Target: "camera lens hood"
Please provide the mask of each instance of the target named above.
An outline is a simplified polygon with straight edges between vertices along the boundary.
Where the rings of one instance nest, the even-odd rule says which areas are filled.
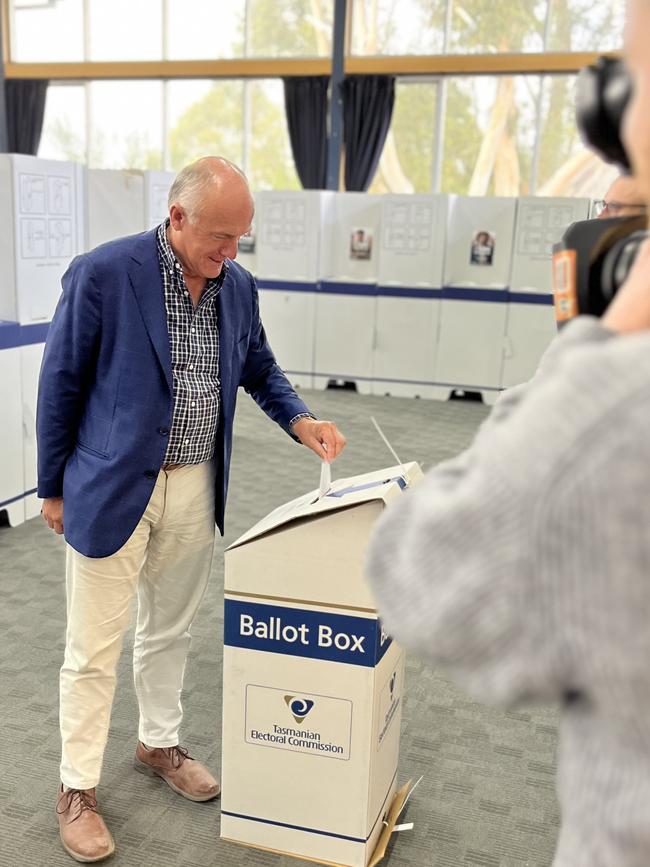
[[[648,236],[648,232],[644,230],[639,230],[619,239],[607,252],[603,259],[601,274],[601,293],[607,304],[610,301],[625,281],[642,244]]]

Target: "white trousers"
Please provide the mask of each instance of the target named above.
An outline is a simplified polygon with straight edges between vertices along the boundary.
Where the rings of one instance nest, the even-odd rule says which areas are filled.
[[[212,562],[214,539],[214,461],[160,472],[150,501],[133,534],[119,551],[105,558],[87,558],[67,545],[66,574],[67,596],[67,624],[65,658],[60,674],[60,727],[62,739],[61,781],[70,788],[92,788],[99,782],[116,682],[115,673],[133,598],[137,591],[138,605],[133,657],[134,682],[139,706],[139,739],[151,747],[177,746],[182,713],[180,697],[190,638],[189,629],[205,592]]]

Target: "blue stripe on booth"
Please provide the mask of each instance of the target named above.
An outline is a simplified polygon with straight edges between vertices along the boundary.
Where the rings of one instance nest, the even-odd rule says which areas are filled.
[[[317,284],[313,282],[261,279],[257,279],[257,285],[259,289],[287,292],[317,292]]]
[[[377,287],[377,296],[384,297],[411,298],[420,299],[432,299],[437,297],[441,297],[442,291],[440,288],[423,287],[424,288],[395,286],[383,286],[381,285]]]
[[[49,329],[50,323],[38,323],[26,325],[20,325],[19,323],[6,321],[0,321],[0,349],[6,349],[38,344],[44,343]]]
[[[507,288],[499,289],[445,286],[441,290],[442,299],[456,300],[507,303],[509,294]]]
[[[369,284],[328,281],[321,281],[318,285],[318,291],[327,294],[341,294],[357,296],[376,296],[378,293],[378,285],[373,283]]]
[[[508,296],[509,303],[522,304],[532,304],[553,306],[554,300],[553,294],[549,293],[532,293],[509,291]]]

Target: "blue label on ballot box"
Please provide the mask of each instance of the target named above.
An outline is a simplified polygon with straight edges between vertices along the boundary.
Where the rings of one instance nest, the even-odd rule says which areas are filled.
[[[224,643],[229,646],[371,667],[375,666],[387,651],[392,641],[384,632],[378,619],[330,613],[320,611],[277,606],[225,598]]]

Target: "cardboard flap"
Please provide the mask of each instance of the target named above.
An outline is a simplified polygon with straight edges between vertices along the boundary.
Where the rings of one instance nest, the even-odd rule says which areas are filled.
[[[227,550],[241,546],[278,528],[300,519],[315,518],[327,513],[375,500],[389,501],[422,477],[422,472],[416,461],[407,464],[394,466],[349,478],[341,479],[333,482],[328,492],[321,496],[318,489],[303,495],[277,508],[232,543]]]
[[[383,859],[394,828],[411,789],[412,780],[409,780],[396,792],[387,815],[383,822],[383,827],[377,843],[367,867],[374,867]]]

